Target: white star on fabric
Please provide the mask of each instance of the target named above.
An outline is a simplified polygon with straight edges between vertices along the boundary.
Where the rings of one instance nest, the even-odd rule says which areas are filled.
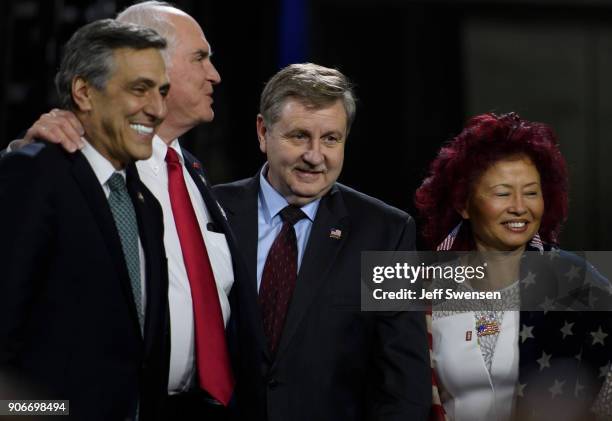
[[[599,371],[600,370],[598,378],[600,377],[604,377],[605,378],[610,368],[610,361],[607,361],[609,362],[605,365],[600,367]]]
[[[529,271],[527,275],[523,280],[524,287],[526,288],[530,286],[535,284],[535,275],[533,272]]]
[[[559,256],[559,249],[555,248],[552,248],[548,253],[549,259],[552,260]]]
[[[575,387],[575,389],[574,391],[575,397],[579,397],[579,395],[582,391],[584,388],[583,384],[582,386],[577,380]]]
[[[527,384],[521,384],[520,381],[517,385],[517,396],[520,397],[524,397],[524,390]]]
[[[572,265],[567,273],[565,273],[565,275],[568,279],[570,281],[574,280],[575,278],[579,278],[580,272],[578,267],[574,265]]]
[[[535,338],[532,332],[534,328],[534,326],[528,326],[524,324],[523,325],[520,334],[521,339],[521,343],[524,343],[527,339],[531,338]]]
[[[602,331],[601,327],[600,325],[597,331],[598,332],[590,332],[591,336],[593,337],[593,341],[592,345],[594,346],[598,343],[602,345],[603,347],[605,339],[608,335],[608,334]]]
[[[559,382],[556,378],[553,385],[548,389],[551,393],[553,399],[558,395],[562,395],[563,393],[562,389],[566,381]]]
[[[547,353],[543,351],[542,356],[538,359],[536,360],[540,367],[539,370],[541,371],[545,368],[550,368],[550,359],[552,355],[553,354],[547,354]]]
[[[547,296],[544,298],[544,302],[539,306],[544,310],[543,313],[545,314],[550,311],[553,310],[554,310],[554,300],[550,299]]]
[[[567,337],[565,336],[569,336],[573,335],[572,328],[575,323],[569,323],[566,321],[564,321],[564,326],[559,330],[561,331],[563,335],[562,339],[564,339]]]

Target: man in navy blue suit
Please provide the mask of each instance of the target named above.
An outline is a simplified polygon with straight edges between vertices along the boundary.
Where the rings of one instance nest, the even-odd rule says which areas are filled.
[[[168,282],[163,239],[162,213],[158,202],[139,179],[133,162],[151,156],[153,134],[167,113],[165,99],[169,86],[161,51],[167,42],[153,30],[108,19],[89,24],[78,30],[66,45],[56,84],[62,105],[72,110],[83,128],[83,149],[71,155],[58,146],[46,143],[33,143],[4,157],[0,162],[0,220],[5,221],[0,242],[0,379],[14,379],[24,388],[21,392],[13,388],[3,391],[2,399],[68,399],[70,415],[75,420],[155,420],[167,388],[169,357],[167,295]]]
[[[268,161],[252,178],[213,187],[226,211],[244,257],[248,274],[246,282],[237,291],[240,314],[238,328],[242,353],[238,365],[241,419],[306,421],[425,420],[430,412],[431,387],[424,314],[417,312],[367,312],[361,310],[360,253],[369,250],[415,250],[415,221],[404,212],[337,182],[342,169],[347,136],[355,114],[355,100],[351,85],[342,72],[310,63],[289,65],[272,77],[262,92],[257,125],[259,147]]]

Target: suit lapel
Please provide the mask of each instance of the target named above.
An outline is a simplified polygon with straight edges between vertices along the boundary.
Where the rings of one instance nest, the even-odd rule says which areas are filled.
[[[140,331],[136,309],[134,302],[129,275],[127,269],[118,232],[106,197],[102,188],[91,167],[82,153],[78,152],[72,155],[72,171],[74,178],[87,202],[99,227],[108,252],[112,259],[125,297],[128,301],[131,315],[136,327]]]
[[[341,193],[335,185],[330,192],[321,200],[306,247],[298,275],[296,286],[289,308],[283,332],[281,336],[277,357],[277,361],[289,344],[299,325],[318,292],[327,280],[327,276],[340,250],[346,242],[350,232],[350,227],[348,215]],[[340,230],[340,238],[332,234],[332,230]]]
[[[215,197],[206,178],[199,162],[190,154],[186,150],[182,149],[183,156],[185,161],[185,166],[188,172],[194,181],[203,198],[206,207],[212,219],[216,224],[220,224],[226,234],[229,230],[229,227],[225,213],[218,201]]]
[[[167,286],[165,291],[163,290],[164,286],[159,282],[160,277],[152,274],[152,262],[156,259],[160,259],[165,257],[153,253],[159,245],[152,244],[152,239],[149,230],[155,229],[154,225],[160,222],[155,220],[151,214],[145,199],[136,169],[132,164],[127,169],[127,188],[133,204],[137,218],[140,242],[143,249],[145,260],[145,275],[146,303],[144,332],[145,348],[145,356],[149,353],[152,343],[151,338],[160,332],[152,332],[151,329],[161,325],[156,322],[158,317],[164,313],[165,299],[167,296]]]
[[[257,298],[257,258],[258,236],[258,199],[259,181],[258,176],[250,180],[247,186],[246,202],[236,206],[232,206],[231,211],[233,215],[232,220],[232,226],[240,244],[240,250],[246,262],[248,277],[248,290]]]
[[[264,350],[268,360],[270,357],[267,342],[264,332],[258,300],[257,281],[257,258],[258,236],[258,207],[259,173],[246,184],[246,193],[239,202],[224,203],[228,209],[232,223],[232,229],[236,235],[238,247],[235,251],[241,253],[246,262],[247,278],[245,283],[240,286],[240,294],[244,297],[240,304],[245,307],[238,310],[247,316],[240,318],[250,325],[249,329],[256,335],[260,349]]]

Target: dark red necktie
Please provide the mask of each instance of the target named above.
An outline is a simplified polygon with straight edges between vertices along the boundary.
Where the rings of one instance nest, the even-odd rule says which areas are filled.
[[[258,299],[262,314],[264,329],[267,338],[270,351],[274,355],[276,351],[284,325],[287,312],[296,283],[297,275],[297,243],[294,224],[307,216],[297,207],[293,206],[286,206],[280,213],[283,223],[281,230],[275,239],[269,251],[263,270]]]
[[[227,347],[223,319],[213,272],[200,228],[188,192],[183,175],[183,170],[176,151],[169,147],[166,156],[168,175],[169,196],[191,290],[195,327],[195,340],[196,362],[200,387],[205,390],[214,398],[227,407],[233,392],[234,382]]]

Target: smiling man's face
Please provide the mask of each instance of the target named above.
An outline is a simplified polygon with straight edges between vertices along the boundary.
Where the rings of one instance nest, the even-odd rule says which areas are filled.
[[[110,77],[104,89],[99,90],[91,86],[84,88],[89,90],[86,108],[82,112],[86,136],[90,143],[117,168],[122,168],[128,163],[134,160],[148,159],[152,153],[152,140],[156,129],[163,120],[167,111],[165,98],[168,92],[169,86],[164,63],[159,50],[152,48],[137,50],[129,48],[120,48],[113,51],[113,64]]]
[[[261,151],[267,155],[268,165],[267,181],[291,204],[302,206],[319,198],[328,192],[340,174],[343,164],[345,143],[347,134],[347,115],[343,104],[340,99],[320,108],[313,108],[297,99],[288,98],[284,103],[279,119],[269,127],[266,126],[261,115],[257,117],[257,130]]]

